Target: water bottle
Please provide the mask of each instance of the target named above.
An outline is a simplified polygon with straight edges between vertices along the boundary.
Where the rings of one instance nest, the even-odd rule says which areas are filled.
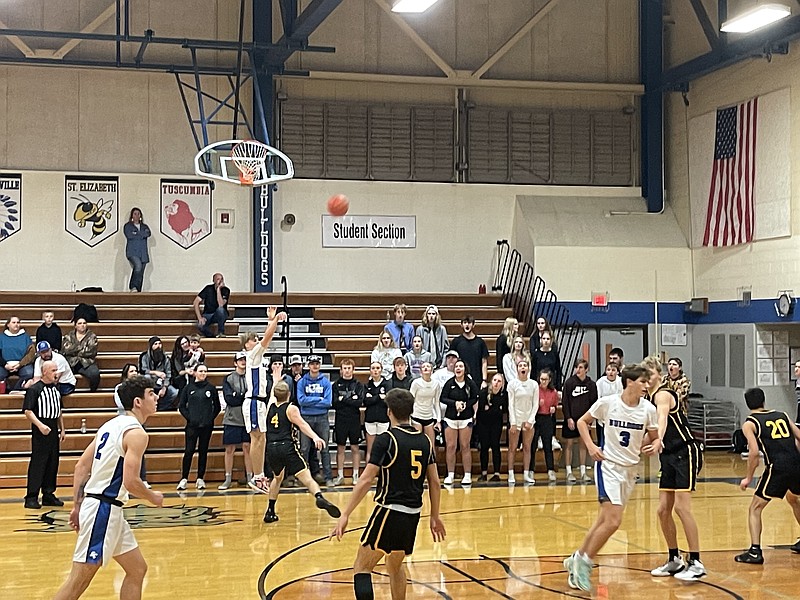
[[[80,432],[83,434],[87,433],[87,430],[86,419],[82,419],[81,422]]]
[[[76,282],[73,280],[71,283],[71,290],[72,292],[76,292],[77,287],[76,286]]]

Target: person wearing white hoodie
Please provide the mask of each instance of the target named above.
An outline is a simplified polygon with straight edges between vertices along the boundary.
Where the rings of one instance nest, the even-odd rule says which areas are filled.
[[[531,446],[534,433],[534,425],[539,405],[539,387],[537,382],[529,378],[530,363],[523,359],[517,363],[517,379],[508,383],[508,402],[509,424],[508,438],[509,442],[508,457],[508,484],[515,484],[514,464],[519,437],[522,431],[523,455],[523,469],[527,469],[531,462]],[[524,470],[524,481],[531,484],[535,483],[532,471]]]

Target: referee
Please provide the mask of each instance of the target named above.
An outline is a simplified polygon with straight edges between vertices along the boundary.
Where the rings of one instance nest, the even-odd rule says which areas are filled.
[[[56,362],[46,360],[41,367],[41,379],[27,389],[23,404],[23,411],[26,417],[31,423],[32,440],[31,449],[31,457],[28,469],[27,488],[24,505],[26,509],[39,509],[43,506],[64,506],[63,502],[55,496],[59,459],[60,442],[65,439],[65,432],[62,413],[63,403],[57,385],[58,376]],[[42,504],[38,502],[40,489],[42,493]]]

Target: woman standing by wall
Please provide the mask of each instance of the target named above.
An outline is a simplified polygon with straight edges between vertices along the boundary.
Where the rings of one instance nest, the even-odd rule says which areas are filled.
[[[150,228],[144,223],[142,213],[139,208],[135,207],[131,209],[129,220],[123,227],[123,232],[126,238],[126,257],[131,265],[132,272],[129,284],[129,291],[134,292],[141,292],[142,288],[145,265],[149,262],[149,257],[147,245],[147,240],[151,235]]]

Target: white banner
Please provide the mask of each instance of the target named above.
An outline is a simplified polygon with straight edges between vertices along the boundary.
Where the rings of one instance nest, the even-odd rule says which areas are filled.
[[[160,232],[186,250],[207,237],[211,234],[211,206],[212,192],[210,183],[206,180],[173,180],[161,179],[161,211]]]
[[[4,240],[16,233],[21,229],[21,205],[22,195],[21,190],[22,178],[22,174],[0,174],[0,241]]]
[[[416,216],[370,216],[348,215],[341,217],[335,217],[328,215],[322,215],[322,247],[361,247],[384,248],[416,248]]]
[[[118,176],[80,176],[66,175],[65,180],[65,231],[92,248],[118,232],[118,193],[119,189]]]

